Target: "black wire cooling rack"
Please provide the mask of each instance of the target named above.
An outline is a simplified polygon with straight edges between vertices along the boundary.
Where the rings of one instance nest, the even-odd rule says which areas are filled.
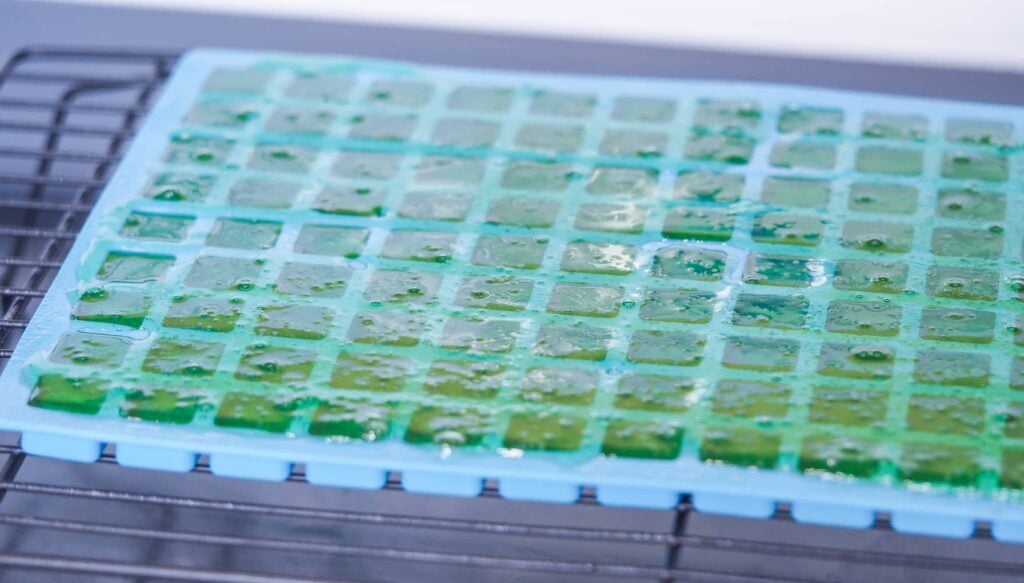
[[[478,498],[464,499],[424,496],[402,492],[400,475],[393,474],[383,490],[370,492],[316,487],[306,483],[300,465],[285,483],[272,484],[213,477],[203,459],[195,471],[179,475],[118,467],[109,449],[96,464],[77,464],[24,456],[14,435],[0,433],[0,583],[84,581],[110,583],[170,581],[260,583],[325,581],[498,582],[569,581],[731,582],[776,581],[885,581],[972,582],[1019,581],[1024,577],[1024,555],[1019,547],[993,542],[987,525],[979,524],[971,540],[955,541],[895,534],[882,514],[870,530],[856,531],[795,524],[783,503],[772,520],[744,520],[696,514],[684,497],[674,511],[641,511],[601,507],[586,488],[575,505],[543,505],[502,500],[492,482]],[[16,53],[0,71],[0,365],[2,369],[91,207],[176,60],[177,54],[76,49],[29,49]]]

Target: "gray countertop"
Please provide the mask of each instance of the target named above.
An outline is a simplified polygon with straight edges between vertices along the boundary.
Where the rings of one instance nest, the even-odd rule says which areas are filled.
[[[567,72],[745,80],[808,84],[828,87],[1004,103],[1024,104],[1024,75],[1020,74],[793,58],[702,50],[695,48],[669,48],[377,26],[357,24],[134,9],[16,0],[0,0],[0,55],[28,45],[83,45],[99,47],[183,49],[196,46],[209,46],[349,54],[444,64]]]

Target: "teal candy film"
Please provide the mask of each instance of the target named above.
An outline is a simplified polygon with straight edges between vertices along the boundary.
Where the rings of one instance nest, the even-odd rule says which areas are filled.
[[[644,495],[694,493],[707,501],[774,500],[926,516],[1006,520],[1005,537],[1014,539],[1024,481],[1024,351],[1021,347],[1022,110],[766,85],[570,77],[444,69],[360,60],[200,51],[187,56],[101,201],[4,374],[2,424],[28,433],[215,455],[259,466],[260,459],[308,463],[341,485],[355,485],[356,469],[469,479],[498,478],[526,489],[523,497],[558,499],[578,484],[605,487],[607,500],[645,505]],[[907,530],[930,528],[907,518]]]

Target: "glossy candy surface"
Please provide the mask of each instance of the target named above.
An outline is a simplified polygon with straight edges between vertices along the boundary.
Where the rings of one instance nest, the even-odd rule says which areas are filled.
[[[597,460],[642,460],[656,470],[683,460],[858,481],[1016,497],[1024,448],[1024,357],[1020,316],[1024,297],[1021,114],[1007,110],[919,115],[912,101],[874,97],[866,110],[825,92],[694,83],[656,84],[481,74],[349,60],[257,58],[219,66],[213,53],[183,76],[181,97],[193,103],[158,125],[141,177],[115,183],[90,221],[97,240],[69,257],[74,289],[33,338],[44,350],[18,358],[5,378],[27,385],[30,407],[159,426],[341,445],[393,442],[401,447],[553,461],[560,468]]]

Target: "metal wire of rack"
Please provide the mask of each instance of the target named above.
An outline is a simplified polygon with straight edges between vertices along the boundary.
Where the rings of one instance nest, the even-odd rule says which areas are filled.
[[[1019,581],[1024,574],[1024,559],[1015,547],[994,542],[982,523],[969,541],[950,541],[893,534],[884,515],[866,532],[794,524],[782,503],[771,521],[752,521],[696,514],[685,496],[673,512],[636,511],[601,507],[586,488],[576,504],[559,506],[505,501],[490,482],[480,497],[463,500],[401,493],[401,476],[392,475],[383,491],[365,492],[310,486],[299,466],[283,485],[213,477],[203,459],[195,470],[181,476],[118,467],[110,450],[95,464],[77,464],[26,457],[17,445],[17,435],[0,434],[0,583],[31,581],[92,581],[118,583],[150,581],[257,582],[362,581],[619,581],[698,582],[918,580],[942,581]],[[0,369],[5,363],[91,207],[176,60],[174,53],[68,49],[23,49],[0,68]]]

